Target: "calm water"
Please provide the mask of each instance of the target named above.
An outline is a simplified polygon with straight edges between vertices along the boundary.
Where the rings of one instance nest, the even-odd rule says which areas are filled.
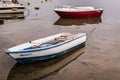
[[[27,6],[27,0],[19,0],[19,2],[25,5],[26,9],[24,14],[7,14],[1,15],[0,13],[0,71],[1,75],[0,76],[0,80],[21,80],[21,78],[25,80],[39,80],[42,78],[46,80],[79,80],[118,80],[120,77],[119,78],[120,73],[119,56],[120,40],[119,42],[120,36],[119,38],[120,30],[120,11],[118,8],[120,7],[119,3],[120,1],[118,0],[107,0],[103,1],[99,0],[30,0],[31,4],[32,5]],[[83,48],[75,51],[68,55],[65,55],[58,58],[47,61],[40,62],[24,65],[18,64],[16,63],[17,62],[3,52],[8,48],[28,41],[33,40],[47,36],[49,36],[60,32],[64,32],[77,33],[82,32],[87,33],[87,39],[86,46]],[[54,11],[55,6],[58,5],[63,5],[88,6],[93,6],[97,8],[102,8],[105,10],[104,11],[101,18],[76,19],[61,19]],[[39,4],[40,9],[35,11],[34,7]],[[83,54],[80,56],[78,55]],[[112,52],[109,51],[112,50]]]

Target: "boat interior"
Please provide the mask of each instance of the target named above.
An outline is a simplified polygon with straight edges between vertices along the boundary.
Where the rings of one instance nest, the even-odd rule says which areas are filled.
[[[76,34],[70,34],[68,35],[62,35],[51,40],[47,41],[43,43],[42,42],[38,43],[33,42],[31,41],[28,42],[33,45],[31,46],[33,47],[30,47],[23,50],[31,49],[40,48],[47,47],[57,44],[64,42],[68,40],[73,39],[76,37]]]

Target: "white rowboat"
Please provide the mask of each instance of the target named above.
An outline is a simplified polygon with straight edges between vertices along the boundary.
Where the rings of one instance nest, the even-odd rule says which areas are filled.
[[[43,60],[56,57],[66,53],[73,50],[77,48],[80,48],[78,47],[85,43],[86,39],[86,34],[84,33],[73,34],[67,33],[61,33],[47,37],[32,41],[30,41],[26,43],[10,48],[7,50],[6,51],[7,54],[11,56],[16,60],[19,62],[23,62],[22,63],[34,61]]]

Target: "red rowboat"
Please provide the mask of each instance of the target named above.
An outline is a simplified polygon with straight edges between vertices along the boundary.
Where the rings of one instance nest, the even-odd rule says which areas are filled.
[[[53,10],[62,18],[86,18],[97,17],[101,17],[102,13],[103,13],[103,9],[102,8],[96,9],[93,7],[76,7],[63,5],[58,7],[57,7]]]

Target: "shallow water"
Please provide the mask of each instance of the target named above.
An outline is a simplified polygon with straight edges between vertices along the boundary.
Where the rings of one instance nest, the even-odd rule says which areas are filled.
[[[35,79],[38,80],[44,77],[43,80],[97,80],[118,80],[120,77],[119,78],[120,72],[120,63],[119,61],[120,57],[119,51],[120,53],[120,35],[119,37],[120,31],[120,11],[118,8],[120,7],[119,3],[120,1],[116,0],[107,0],[103,1],[99,0],[67,0],[29,0],[31,1],[31,5],[27,6],[27,0],[19,0],[22,4],[26,5],[26,9],[25,14],[4,15],[0,15],[0,71],[1,75],[0,76],[0,80],[19,80],[19,75],[23,76],[23,79],[31,80]],[[60,56],[60,59],[55,59],[45,62],[40,62],[27,65],[28,66],[24,65],[16,64],[16,61],[4,53],[4,51],[8,48],[28,41],[33,40],[47,36],[49,36],[60,32],[64,32],[77,33],[82,32],[87,33],[87,40],[86,45],[84,50],[82,49],[76,51],[64,58]],[[99,8],[99,7],[104,9],[104,11],[101,18],[76,19],[61,19],[54,11],[55,6],[58,5],[62,5],[62,4],[66,5],[85,6],[93,6],[97,8]],[[34,7],[39,4],[40,9],[35,11]],[[84,54],[77,56],[77,55],[81,54],[81,50],[83,50]],[[48,63],[50,65],[45,65]],[[72,55],[72,58],[68,58],[71,57]],[[20,70],[23,69],[25,70]]]

